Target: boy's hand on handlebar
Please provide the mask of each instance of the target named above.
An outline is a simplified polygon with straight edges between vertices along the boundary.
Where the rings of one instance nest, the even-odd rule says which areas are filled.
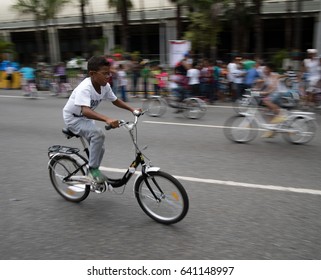
[[[114,119],[109,119],[111,120],[106,121],[107,126],[110,126],[111,128],[115,128],[119,127],[119,121]]]
[[[132,115],[139,116],[142,114],[142,109],[140,108],[136,109],[135,109],[131,112],[134,114]]]

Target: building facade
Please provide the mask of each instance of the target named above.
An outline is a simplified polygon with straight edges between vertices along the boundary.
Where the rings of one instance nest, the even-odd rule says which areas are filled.
[[[169,40],[176,40],[176,6],[168,0],[132,0],[133,8],[129,10],[130,36],[130,51],[137,51],[146,57],[158,59],[165,64],[169,62]],[[53,19],[40,23],[41,36],[45,46],[46,54],[44,60],[51,63],[70,59],[74,57],[83,55],[80,41],[82,29],[79,0],[74,0],[69,4],[64,6],[61,12]],[[37,50],[35,39],[36,24],[31,15],[20,15],[10,8],[17,0],[2,0],[0,14],[0,35],[7,40],[11,41],[15,44],[19,62],[28,62],[33,59]],[[108,7],[107,0],[90,0],[85,10],[86,16],[87,33],[89,48],[89,56],[96,50],[90,43],[96,40],[104,39],[104,53],[109,55],[120,43],[121,39],[120,34],[121,20],[114,8]],[[296,13],[296,0],[264,0],[262,10],[264,31],[264,52],[268,54],[278,49],[284,49],[284,38],[285,20],[289,15],[294,17]],[[302,38],[301,49],[317,48],[321,54],[321,0],[302,0]],[[220,34],[218,52],[219,56],[232,52],[231,47],[231,30],[225,29]],[[189,19],[183,14],[185,29]],[[249,52],[253,52],[253,48],[249,48]]]

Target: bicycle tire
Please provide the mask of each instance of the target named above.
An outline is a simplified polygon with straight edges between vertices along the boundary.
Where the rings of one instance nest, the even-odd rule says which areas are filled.
[[[288,128],[293,129],[299,131],[296,133],[283,133],[283,138],[287,141],[293,144],[305,144],[309,142],[314,138],[317,128],[315,122],[312,120],[301,117],[298,117],[294,119],[289,123]]]
[[[189,206],[189,202],[187,194],[181,183],[171,175],[162,171],[154,171],[148,173],[148,177],[146,179],[142,176],[138,177],[134,186],[135,196],[141,208],[149,217],[158,222],[164,224],[172,224],[181,221],[187,214]],[[147,186],[145,181],[147,179],[152,189],[160,200],[161,201],[157,201]],[[160,190],[157,188],[156,183],[159,185]]]
[[[143,102],[143,111],[146,111],[147,114],[152,117],[160,117],[164,115],[167,110],[167,105],[166,101],[164,101],[162,97],[158,96],[152,96]]]
[[[252,119],[241,115],[236,115],[238,116],[233,116],[227,119],[227,120],[224,125],[223,131],[226,138],[234,142],[239,143],[246,143],[251,141],[255,139],[258,133],[258,127],[256,122]]]
[[[90,192],[90,187],[86,185],[75,185],[71,186],[63,182],[61,179],[65,177],[69,174],[75,171],[79,166],[77,162],[73,157],[65,155],[59,155],[52,158],[49,163],[49,176],[52,184],[55,189],[62,197],[68,201],[74,202],[78,202],[82,201],[87,198]],[[85,170],[80,169],[78,174],[73,175],[85,175]]]
[[[198,119],[203,117],[205,114],[207,110],[207,107],[206,102],[199,98],[191,97],[192,98],[187,98],[183,100],[184,111],[183,113],[186,118],[194,119]]]

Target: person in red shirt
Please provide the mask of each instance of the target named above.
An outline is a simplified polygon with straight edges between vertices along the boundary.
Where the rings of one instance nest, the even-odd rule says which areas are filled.
[[[168,82],[169,76],[165,69],[161,67],[159,67],[160,71],[160,73],[156,75],[156,78],[158,82],[158,86],[161,92],[168,92]]]

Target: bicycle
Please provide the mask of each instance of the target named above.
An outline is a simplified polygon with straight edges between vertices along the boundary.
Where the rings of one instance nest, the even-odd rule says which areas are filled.
[[[99,184],[92,180],[86,175],[88,171],[88,159],[89,153],[88,146],[83,137],[74,134],[66,128],[62,129],[63,134],[69,139],[75,137],[80,138],[84,151],[84,156],[78,148],[56,145],[49,147],[48,151],[49,161],[48,163],[49,175],[51,182],[56,191],[65,199],[72,202],[80,202],[87,198],[90,192],[103,193],[107,190],[120,194],[124,193],[126,185],[134,174],[138,166],[141,165],[141,173],[137,176],[133,185],[134,193],[139,205],[148,216],[158,222],[164,224],[171,224],[179,222],[186,216],[189,206],[189,201],[187,193],[181,183],[174,177],[168,173],[161,171],[159,167],[152,166],[150,161],[142,152],[137,143],[137,125],[139,114],[135,114],[134,121],[129,121],[119,120],[120,126],[125,128],[129,133],[135,149],[135,158],[121,178],[115,179],[108,178],[104,183]],[[117,192],[115,189],[123,187],[122,192]],[[110,130],[111,126],[105,126],[106,130]]]
[[[177,112],[182,112],[186,118],[194,119],[198,119],[204,116],[207,110],[206,102],[201,99],[197,97],[188,97],[181,101],[180,102],[178,97],[172,94],[166,94],[162,95],[155,95],[150,97],[144,101],[142,106],[144,111],[145,109],[148,115],[152,117],[159,117],[163,116],[169,107],[177,109]]]
[[[246,93],[241,98],[236,100],[233,104],[233,108],[236,113],[241,115],[245,113],[250,109],[256,107],[265,108],[262,104],[261,99],[260,92],[259,90],[251,89],[246,89],[245,91]],[[281,95],[280,102],[279,106],[285,109],[288,109],[301,108],[301,98],[298,90],[294,89],[290,89],[286,92],[282,92]]]
[[[317,127],[315,114],[311,112],[293,111],[287,111],[283,109],[285,120],[280,123],[272,124],[268,123],[262,112],[257,105],[246,108],[248,110],[239,115],[233,116],[226,120],[223,131],[226,138],[234,142],[241,143],[246,143],[255,139],[259,130],[267,130],[276,133],[282,133],[283,138],[287,141],[294,144],[305,144],[311,141],[315,135]]]
[[[67,82],[65,83],[60,83],[56,80],[58,79],[53,79],[51,83],[50,84],[49,89],[51,93],[51,95],[65,98],[69,98],[73,90],[71,84]]]
[[[32,98],[37,98],[38,96],[38,92],[37,87],[34,81],[29,81],[23,80],[22,84],[22,88],[23,94],[24,96]]]

